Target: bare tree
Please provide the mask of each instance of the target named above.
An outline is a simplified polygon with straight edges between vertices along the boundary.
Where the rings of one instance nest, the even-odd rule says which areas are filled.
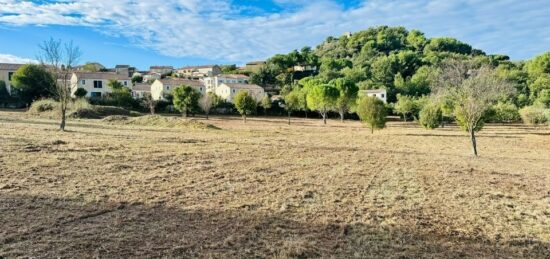
[[[70,78],[74,72],[74,68],[82,54],[79,47],[75,46],[72,41],[68,43],[62,44],[61,40],[55,40],[51,38],[39,45],[41,51],[38,56],[39,62],[50,71],[55,80],[55,85],[51,90],[53,94],[59,102],[60,112],[61,117],[60,130],[64,131],[66,123],[66,114],[68,106],[71,100],[71,91]]]
[[[215,97],[214,98],[213,93],[205,93],[202,97],[199,102],[200,107],[202,108],[205,113],[206,118],[208,121],[210,111],[214,104],[215,100],[214,101]]]
[[[475,132],[479,131],[483,128],[485,114],[493,104],[497,102],[499,98],[513,93],[514,89],[512,85],[506,81],[498,77],[490,66],[482,65],[477,65],[469,61],[449,60],[442,63],[438,76],[432,85],[432,92],[440,97],[446,97],[451,99],[454,107],[454,114],[458,123],[463,129],[469,133],[472,144],[473,154],[478,156]]]

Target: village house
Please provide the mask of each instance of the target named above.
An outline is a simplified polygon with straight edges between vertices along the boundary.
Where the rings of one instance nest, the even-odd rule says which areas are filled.
[[[16,64],[0,63],[0,81],[4,81],[5,82],[8,93],[12,94],[12,78],[15,73],[23,64]]]
[[[103,96],[108,93],[112,92],[108,86],[109,80],[115,80],[119,82],[126,87],[131,87],[131,80],[127,74],[119,74],[111,72],[77,72],[72,74],[71,81],[71,88],[73,95],[77,88],[84,88],[87,92],[86,97],[98,98]]]
[[[132,75],[136,72],[136,68],[128,65],[116,65],[114,71],[117,74],[122,75],[126,75],[129,77],[134,76]]]
[[[131,87],[132,91],[132,95],[135,99],[139,99],[151,94],[151,85],[147,83],[137,83]]]
[[[253,62],[248,62],[243,69],[243,70],[253,72],[258,72],[266,63],[266,61],[251,61]]]
[[[195,78],[209,77],[218,75],[222,73],[221,68],[217,65],[205,65],[201,66],[189,66],[178,69],[177,72],[178,76],[182,77]]]
[[[381,100],[385,103],[387,103],[387,94],[386,89],[374,89],[370,90],[360,90],[359,93],[360,95],[367,96],[372,96],[376,97]]]
[[[223,83],[219,86],[215,90],[216,95],[229,102],[233,102],[234,96],[240,91],[245,91],[259,103],[265,96],[265,92],[263,88],[257,85],[253,84]]]
[[[206,88],[207,93],[208,92],[216,92],[216,90],[220,85],[224,83],[237,84],[247,84],[249,80],[249,77],[245,75],[239,74],[223,74],[216,76],[203,78],[202,80]]]
[[[154,100],[159,100],[163,99],[166,94],[170,94],[174,88],[184,85],[189,86],[201,93],[201,95],[206,93],[206,90],[202,82],[197,80],[192,80],[177,78],[166,78],[164,79],[160,79],[156,80],[151,86],[151,95]]]
[[[171,74],[174,70],[175,69],[171,66],[151,66],[149,72],[152,73],[156,73],[162,75]]]
[[[161,74],[148,72],[149,73],[145,73],[141,76],[143,76],[143,81],[146,82],[153,82],[158,79],[161,79],[162,75]]]

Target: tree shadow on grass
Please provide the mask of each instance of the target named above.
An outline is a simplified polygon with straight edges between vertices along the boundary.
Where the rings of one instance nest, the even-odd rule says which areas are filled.
[[[534,240],[519,240],[497,243],[480,236],[473,238],[427,232],[421,225],[399,228],[355,223],[351,224],[332,222],[317,224],[291,218],[292,212],[287,210],[273,213],[266,213],[253,206],[230,210],[183,209],[156,205],[113,203],[86,203],[72,200],[10,195],[2,195],[0,199],[0,225],[0,257],[32,256],[49,258],[56,257],[181,257],[248,258],[252,257],[309,258],[327,257],[346,258],[398,257],[403,258],[432,257],[441,258],[472,257],[546,257],[550,255],[550,244]]]

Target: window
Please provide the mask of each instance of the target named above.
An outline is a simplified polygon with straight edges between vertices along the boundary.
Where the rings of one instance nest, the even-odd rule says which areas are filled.
[[[97,98],[101,97],[101,92],[91,92],[90,95],[92,98]]]
[[[125,81],[124,82],[124,86],[127,86],[127,83],[129,82]]]
[[[81,80],[81,85],[85,85],[85,80]]]
[[[102,83],[104,82],[100,81],[96,81],[98,80],[94,81],[93,80],[94,86],[94,88],[103,88],[103,84]]]
[[[381,97],[384,98],[384,94],[381,94]]]
[[[235,93],[235,89],[233,89],[233,93]]]
[[[166,87],[167,90],[170,90],[170,86],[168,84]]]
[[[14,72],[8,72],[8,81],[11,81],[12,79],[12,75],[13,77]]]
[[[203,89],[202,88],[201,86],[200,89],[201,93]]]

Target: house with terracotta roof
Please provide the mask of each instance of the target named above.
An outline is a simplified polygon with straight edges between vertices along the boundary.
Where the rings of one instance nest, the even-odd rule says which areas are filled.
[[[216,95],[229,102],[233,102],[233,99],[236,94],[241,91],[246,91],[251,96],[259,103],[265,96],[265,92],[263,88],[257,85],[253,84],[227,83],[223,83],[218,87],[217,87],[215,91]]]
[[[154,100],[159,100],[163,99],[165,95],[170,94],[174,88],[184,85],[189,86],[201,93],[201,95],[206,93],[206,90],[202,82],[197,80],[193,80],[178,78],[173,78],[169,77],[171,78],[157,79],[151,86],[151,95]]]
[[[118,74],[114,72],[77,72],[72,74],[71,79],[71,89],[73,94],[78,88],[84,88],[87,92],[86,97],[90,97],[97,98],[101,97],[108,93],[112,92],[108,86],[109,80],[115,80],[119,82],[124,86],[130,88],[131,86],[131,80],[128,74]]]
[[[222,74],[217,76],[207,77],[203,78],[202,80],[204,83],[207,92],[216,92],[216,90],[220,85],[224,83],[235,84],[248,84],[249,78],[248,76],[240,74]]]
[[[15,73],[23,64],[18,64],[0,63],[0,81],[4,81],[6,85],[7,90],[11,95],[12,91],[12,78]]]
[[[177,72],[178,76],[182,77],[199,78],[205,77],[209,77],[221,74],[222,72],[220,66],[216,65],[204,65],[200,66],[191,66],[183,67],[177,70]]]

